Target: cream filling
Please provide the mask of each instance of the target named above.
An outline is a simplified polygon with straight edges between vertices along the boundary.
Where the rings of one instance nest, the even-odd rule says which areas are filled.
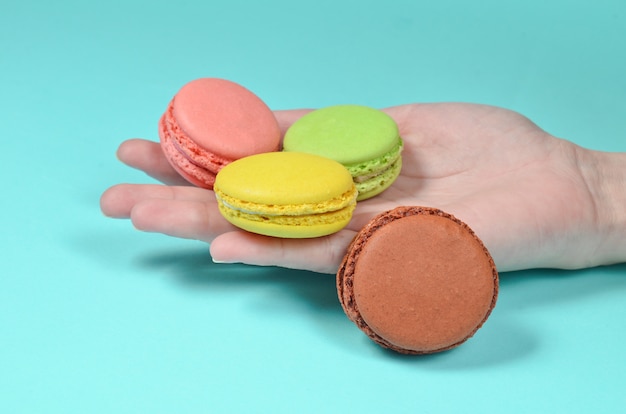
[[[369,174],[357,176],[353,178],[354,182],[358,184],[360,184],[368,181],[379,176],[383,175],[388,171],[395,167],[399,157],[395,159],[396,160],[384,169],[373,172]]]
[[[216,193],[215,195],[218,202],[219,203],[224,207],[228,209],[251,215],[262,215],[261,213],[237,207],[227,202],[221,197]],[[267,214],[262,214],[265,215],[269,215]]]
[[[350,197],[347,202],[332,209],[323,210],[318,212],[313,211],[309,212],[298,211],[291,214],[280,212],[272,213],[263,208],[264,211],[259,211],[261,208],[254,210],[246,209],[232,204],[225,200],[225,198],[220,196],[219,191],[215,191],[215,197],[219,204],[228,209],[252,216],[268,216],[277,217],[291,215],[295,216],[308,215],[312,215],[330,213],[337,211],[356,205],[356,201],[359,193],[355,187],[351,191]],[[298,207],[303,207],[307,210],[315,210],[304,205]],[[252,206],[262,206],[254,203],[246,203]]]
[[[369,161],[356,164],[347,164],[346,167],[353,177],[355,182],[361,182],[372,178],[391,168],[398,160],[401,156],[403,148],[403,142],[400,137],[398,144],[388,152],[379,158],[380,161],[378,165],[371,165],[373,161]]]

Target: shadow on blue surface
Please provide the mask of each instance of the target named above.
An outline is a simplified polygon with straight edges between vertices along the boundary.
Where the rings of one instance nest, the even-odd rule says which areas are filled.
[[[622,289],[626,294],[626,263],[616,265],[577,270],[540,269],[503,273],[500,278],[501,289],[506,292],[506,299],[510,305],[525,306],[546,306],[557,305],[565,301],[571,301],[586,297],[614,292]]]
[[[534,352],[538,345],[538,341],[531,332],[513,320],[493,314],[483,327],[470,339],[456,348],[444,352],[416,357],[398,354],[386,350],[382,350],[389,358],[397,360],[402,363],[416,364],[416,368],[449,371],[462,371],[476,369],[483,369],[489,366],[497,366],[520,360]]]
[[[160,254],[153,252],[138,259],[135,264],[153,274],[166,274],[178,288],[191,292],[206,294],[208,301],[212,298],[230,298],[234,301],[241,300],[248,312],[266,320],[262,323],[271,323],[275,320],[286,327],[293,322],[302,329],[312,330],[311,334],[317,337],[326,344],[339,350],[352,352],[355,342],[364,339],[359,331],[345,315],[338,300],[334,275],[274,267],[262,267],[237,264],[219,264],[213,263],[207,249],[201,249]]]
[[[183,252],[179,251],[167,254],[155,254],[141,258],[139,264],[143,266],[167,271],[184,287],[196,289],[247,289],[256,287],[278,285],[282,288],[290,290],[317,308],[330,308],[341,311],[336,292],[334,275],[322,274],[311,272],[273,267],[263,267],[238,264],[219,264],[212,262],[211,258],[206,249]]]
[[[620,290],[626,291],[626,264],[573,271],[540,269],[505,273],[501,274],[501,287],[498,303],[490,318],[474,337],[458,348],[442,353],[417,357],[398,354],[381,348],[356,331],[344,332],[349,325],[337,300],[334,276],[310,272],[271,267],[259,267],[235,264],[214,264],[205,248],[167,253],[151,253],[137,259],[136,265],[166,273],[185,289],[202,289],[236,291],[279,289],[285,301],[305,304],[306,308],[324,327],[325,334],[333,341],[357,354],[381,357],[393,363],[414,364],[416,368],[438,370],[470,370],[522,360],[545,344],[539,333],[521,317],[526,310],[544,307],[557,307],[565,302],[580,300],[590,296],[606,294]]]

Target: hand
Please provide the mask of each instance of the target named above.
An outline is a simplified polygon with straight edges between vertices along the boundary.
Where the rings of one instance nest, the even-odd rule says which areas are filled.
[[[214,261],[280,266],[329,273],[335,273],[351,239],[374,215],[400,205],[416,205],[440,208],[466,222],[483,241],[491,253],[500,272],[537,267],[580,268],[621,259],[609,254],[599,254],[606,242],[601,216],[605,212],[598,205],[592,166],[597,165],[597,153],[550,135],[521,115],[501,108],[471,104],[411,104],[384,109],[397,123],[405,143],[402,174],[390,188],[378,196],[358,204],[351,222],[344,230],[329,236],[313,239],[279,239],[247,233],[232,226],[219,214],[213,192],[189,186],[168,164],[157,143],[139,139],[123,142],[118,151],[119,160],[143,171],[167,185],[120,184],[107,190],[101,198],[101,210],[110,217],[130,218],[137,229],[180,237],[207,241]],[[307,110],[275,111],[283,132]]]

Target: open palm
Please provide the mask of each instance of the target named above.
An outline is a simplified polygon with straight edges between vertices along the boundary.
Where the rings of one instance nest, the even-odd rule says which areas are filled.
[[[419,205],[439,208],[456,216],[471,226],[490,251],[500,271],[539,267],[577,268],[589,265],[591,252],[584,246],[597,246],[597,241],[588,239],[587,244],[574,243],[581,251],[572,251],[572,240],[585,233],[585,226],[592,226],[598,214],[583,173],[580,168],[581,158],[590,156],[587,151],[567,141],[553,137],[519,114],[502,108],[474,104],[443,103],[405,105],[384,109],[397,123],[405,143],[402,174],[390,188],[378,196],[358,204],[351,222],[344,230],[329,236],[313,239],[279,239],[247,233],[230,225],[219,214],[213,192],[189,186],[169,165],[162,154],[158,143],[137,139],[124,142],[118,150],[118,157],[128,165],[142,170],[166,184],[121,184],[108,189],[101,198],[102,211],[111,217],[130,218],[137,229],[205,241],[211,244],[211,253],[215,261],[281,266],[330,273],[335,273],[352,237],[376,214],[401,205]],[[275,111],[283,132],[307,111]]]

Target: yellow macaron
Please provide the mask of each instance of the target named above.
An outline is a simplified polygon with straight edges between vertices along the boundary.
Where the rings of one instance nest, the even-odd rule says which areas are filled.
[[[338,162],[317,155],[295,152],[270,152],[242,158],[224,167],[217,175],[214,188],[220,212],[229,222],[238,227],[251,232],[270,236],[288,238],[307,238],[323,236],[339,231],[349,223],[356,205],[357,189],[348,170]]]

